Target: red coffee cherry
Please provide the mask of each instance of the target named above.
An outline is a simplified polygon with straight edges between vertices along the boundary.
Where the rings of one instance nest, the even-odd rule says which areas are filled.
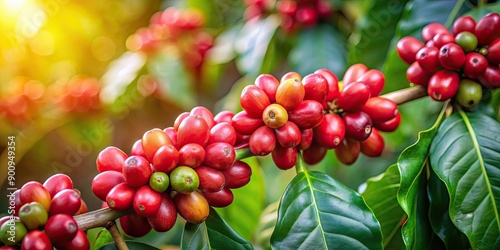
[[[245,111],[241,111],[234,116],[231,123],[236,132],[242,135],[250,135],[256,130],[260,127],[264,125],[264,122],[262,118],[253,118],[246,113]]]
[[[43,184],[43,185],[52,197],[56,196],[54,195],[56,194],[62,190],[67,189],[72,189],[73,187],[73,183],[70,177],[65,174],[57,174],[53,175],[46,180]]]
[[[252,153],[255,155],[263,156],[268,154],[272,152],[274,149],[276,145],[276,138],[272,129],[266,126],[262,126],[253,133],[250,138],[249,143],[249,147]]]
[[[200,166],[203,162],[206,156],[206,153],[204,148],[198,144],[194,143],[189,143],[180,148],[179,151],[179,160],[178,165],[181,166],[187,166],[193,168]]]
[[[281,0],[283,1],[278,1],[276,4],[276,8],[277,12],[283,15],[285,15],[293,17],[295,14],[298,8],[298,2],[293,1],[289,0]]]
[[[284,147],[278,144],[277,144],[275,149],[272,152],[272,158],[274,163],[279,169],[286,170],[291,168],[294,167],[297,159],[297,149],[293,147]]]
[[[262,115],[262,121],[263,119],[265,125],[271,128],[278,128],[284,125],[288,120],[288,113],[286,109],[279,104],[275,103],[274,103],[270,105],[264,110],[264,111]]]
[[[149,217],[154,216],[157,212],[160,206],[161,200],[161,194],[155,191],[147,185],[141,187],[136,191],[134,196],[132,205],[134,210],[137,214],[145,217]]]
[[[275,98],[276,92],[278,87],[280,83],[273,75],[267,74],[260,74],[255,80],[254,84],[265,92],[270,102],[270,103],[274,103],[276,101]]]
[[[179,151],[172,145],[165,145],[161,147],[160,147],[155,154],[154,154],[152,163],[155,170],[160,172],[169,173],[176,167],[179,162]]]
[[[314,165],[320,162],[325,156],[327,152],[327,148],[324,147],[316,143],[313,143],[309,148],[303,151],[303,158],[306,163],[310,165]]]
[[[301,134],[300,130],[296,124],[292,122],[287,122],[286,124],[279,128],[275,130],[275,132],[276,138],[280,145],[286,148],[294,147],[298,145],[300,143],[301,139]]]
[[[355,111],[360,109],[366,102],[370,98],[371,94],[369,87],[365,84],[361,82],[355,82],[344,87],[337,100],[337,104],[339,108],[343,109],[345,111]]]
[[[155,216],[147,218],[148,222],[155,231],[160,232],[165,232],[170,230],[175,224],[177,217],[177,210],[175,205],[172,199],[168,193],[163,193],[160,206]],[[176,195],[181,195],[180,193]],[[197,192],[192,192],[195,193]]]
[[[288,116],[289,120],[297,125],[301,129],[308,129],[316,127],[321,121],[323,117],[323,108],[322,104],[316,101],[312,100],[305,100],[299,104],[296,108],[288,112]]]
[[[439,49],[440,48],[446,44],[451,43],[455,43],[455,38],[452,34],[446,33],[441,33],[435,35],[432,40],[434,42],[434,46]]]
[[[50,210],[48,211],[50,216],[57,214],[67,214],[72,216],[76,214],[80,208],[81,202],[80,193],[73,189],[66,189],[57,193],[53,198],[50,205]]]
[[[187,221],[191,223],[197,224],[202,222],[208,217],[210,210],[209,204],[203,195],[195,191],[188,194],[177,193],[173,198],[174,203],[176,207],[178,213]]]
[[[204,166],[200,166],[195,169],[195,170],[198,175],[199,179],[199,184],[198,189],[199,189],[205,192],[216,192],[221,190],[225,185],[225,177],[223,173],[219,170],[214,169],[214,168]]]
[[[50,207],[51,199],[50,193],[46,190],[44,186],[38,182],[34,181],[29,181],[22,186],[19,194],[21,203],[20,206],[27,203],[33,202],[37,202],[41,204],[45,209],[47,211],[49,211]]]
[[[391,100],[381,97],[371,97],[360,110],[369,115],[371,119],[374,123],[378,123],[387,121],[393,118],[397,115],[398,111],[398,107],[396,103]]]
[[[474,33],[476,24],[475,19],[469,16],[461,16],[455,20],[452,28],[454,36],[462,32],[466,31]]]
[[[215,124],[214,117],[213,113],[207,108],[202,106],[196,106],[191,110],[190,115],[197,115],[202,117],[206,122],[209,128],[212,128],[214,125]]]
[[[78,226],[76,222],[71,215],[64,214],[57,214],[50,217],[45,225],[44,229],[46,234],[50,238],[52,243],[58,248],[67,244],[75,237],[78,231]]]
[[[85,202],[82,198],[80,198],[81,200],[81,204],[79,209],[75,215],[78,215],[83,214],[88,212],[88,208]]]
[[[121,228],[126,235],[130,237],[136,237],[136,238],[144,236],[150,232],[152,228],[148,221],[148,218],[146,217],[141,216],[136,213],[132,213],[123,216],[119,218]]]
[[[399,125],[401,118],[401,116],[399,112],[394,118],[385,122],[372,124],[377,130],[385,132],[391,132],[395,130],[396,130]]]
[[[440,62],[439,61],[439,49],[436,47],[423,47],[422,49],[418,51],[416,56],[416,60],[421,68],[425,71],[431,73],[433,73],[438,70],[441,66]]]
[[[482,17],[477,23],[475,27],[474,33],[477,37],[479,46],[487,45],[500,35],[500,14],[492,12]]]
[[[360,143],[360,151],[365,155],[369,157],[378,157],[382,154],[385,144],[383,138],[380,134],[377,129],[373,128],[371,133],[369,137],[365,140],[361,142]]]
[[[131,151],[131,155],[140,156],[146,158],[146,156],[143,149],[142,144],[142,139],[138,139],[133,145]],[[129,157],[127,156],[126,156],[123,161],[123,163],[125,159]],[[122,169],[121,171],[118,172],[122,172]]]
[[[427,86],[428,94],[431,98],[437,101],[444,101],[453,97],[456,93],[458,89],[460,81],[460,76],[455,72],[445,70],[441,70],[432,75]]]
[[[372,70],[369,70],[359,78],[356,81],[361,82],[368,86],[370,90],[371,94],[371,96],[377,96],[382,92],[385,82],[385,78],[382,72],[378,70],[374,69],[370,69]]]
[[[123,163],[128,156],[120,149],[116,147],[111,146],[106,148],[99,153],[97,158],[96,161],[97,168],[99,172],[109,171],[113,171],[122,172],[122,169]]]
[[[153,157],[156,152],[161,146],[168,145],[172,145],[172,141],[170,139],[165,133],[164,131],[158,128],[156,128],[145,132],[142,138],[142,146],[145,154],[148,161],[153,161]]]
[[[229,188],[224,188],[219,191],[215,192],[204,192],[202,193],[205,198],[210,206],[217,207],[225,207],[229,205],[233,202],[234,198],[234,196],[232,192]]]
[[[234,128],[232,127],[230,123],[226,122],[222,122],[215,125],[210,129],[209,134],[209,139],[208,144],[211,144],[217,142],[223,142],[227,143],[231,145],[234,145],[236,141],[236,132]]]
[[[93,178],[91,188],[93,192],[100,200],[105,201],[108,194],[111,189],[115,186],[121,183],[125,182],[125,180],[123,174],[119,172],[113,171],[107,171],[100,173]]]
[[[359,155],[360,151],[360,142],[347,138],[345,138],[340,145],[336,148],[335,149],[335,154],[340,162],[346,165],[350,165],[354,163],[357,159]]]
[[[257,86],[253,85],[249,85],[244,88],[241,93],[240,100],[241,107],[251,116],[255,118],[260,118],[265,108],[271,104],[269,99],[266,94],[262,89]]]
[[[424,47],[424,45],[421,41],[414,37],[410,36],[407,36],[402,38],[398,41],[396,46],[396,50],[400,58],[408,64],[412,64],[415,60],[416,55],[418,51]]]
[[[68,243],[63,247],[58,247],[58,249],[65,250],[85,250],[90,249],[90,244],[87,236],[83,230],[78,229],[76,236]]]
[[[151,175],[152,175],[153,171],[148,160],[142,157],[138,156],[131,156],[125,160],[123,168],[123,175],[128,185],[132,187],[137,188],[141,187],[147,184]]]
[[[465,55],[463,49],[458,45],[454,43],[449,43],[441,47],[439,54],[439,60],[441,64],[445,69],[452,70],[456,70],[461,68],[465,61]]]
[[[428,81],[432,75],[432,74],[422,69],[419,63],[417,62],[413,62],[408,68],[406,72],[406,76],[408,80],[409,81],[414,84],[416,84],[422,86],[427,86]]]
[[[422,37],[424,41],[424,42],[428,42],[429,40],[433,39],[435,35],[440,34],[450,34],[447,28],[443,25],[439,23],[433,23],[426,25],[422,30]]]
[[[21,250],[52,250],[53,248],[52,244],[49,237],[48,238],[47,234],[42,231],[38,230],[32,230],[27,233],[22,240],[21,245]],[[16,248],[11,248],[14,249]]]
[[[369,115],[365,113],[360,111],[360,112],[351,113],[347,113],[342,116],[345,125],[346,135],[351,138],[357,141],[362,141],[366,139],[371,134],[372,126],[372,121]]]
[[[179,126],[177,137],[178,145],[181,147],[189,143],[195,143],[204,146],[207,144],[209,137],[209,127],[204,118],[200,116],[190,115],[183,120]]]
[[[299,6],[296,13],[295,17],[298,22],[305,26],[314,26],[318,21],[318,15],[314,7],[312,6]]]
[[[227,122],[227,123],[231,124],[234,113],[230,111],[222,111],[215,115],[214,120],[216,124],[223,122]]]
[[[297,149],[300,150],[304,150],[310,147],[313,141],[313,129],[304,129],[302,130],[301,131],[301,138],[300,142],[297,146]]]
[[[326,79],[320,74],[313,73],[305,76],[302,81],[303,86],[304,84],[305,93],[304,100],[314,100],[320,103],[323,103],[326,99],[328,92],[328,83]]]
[[[232,166],[223,171],[222,172],[225,178],[225,187],[230,188],[239,188],[244,186],[249,182],[251,177],[252,171],[251,167],[246,163],[242,161],[236,161]]]
[[[248,147],[249,140],[251,136],[252,135],[245,135],[237,134],[237,139],[235,145],[235,149],[238,149],[244,147]]]
[[[479,77],[484,74],[488,66],[488,62],[486,58],[482,55],[478,53],[474,52],[471,52],[467,54],[465,58],[465,62],[463,68],[463,74],[468,78],[474,79]]]
[[[190,116],[190,112],[181,112],[183,113],[179,114],[177,118],[175,119],[174,124],[174,129],[177,131],[179,127],[181,122],[187,117]]]
[[[499,88],[500,86],[500,67],[495,67],[497,66],[489,65],[483,75],[479,78],[480,82],[484,87],[493,89],[495,88]]]
[[[109,207],[110,208],[114,210],[121,211],[127,210],[127,209],[131,207],[133,202],[135,191],[135,190],[131,188],[128,184],[124,182],[117,185],[110,190],[106,198],[106,202]]]
[[[296,108],[304,99],[305,94],[305,90],[304,85],[302,85],[300,80],[295,78],[293,79],[289,79],[281,82],[279,86],[276,93],[276,102],[282,106],[287,110],[292,110]]]
[[[205,149],[206,155],[205,153],[204,165],[220,170],[224,170],[231,166],[235,162],[236,156],[235,150],[232,145],[222,142],[217,142],[207,146]]]
[[[337,98],[339,98],[338,97],[340,93],[338,83],[338,79],[336,75],[332,72],[330,70],[326,69],[322,68],[324,69],[319,69],[314,72],[314,73],[322,75],[327,81],[328,85],[328,93],[326,98],[327,99],[325,100],[330,102]]]
[[[488,50],[487,59],[491,64],[498,65],[500,64],[500,38],[497,38],[491,42],[488,46]]]
[[[295,72],[288,72],[282,76],[280,80],[280,84],[281,83],[289,79],[297,79],[299,81],[303,80],[302,79],[301,75],[299,73]]]
[[[344,138],[345,134],[345,128],[344,123],[341,117],[336,114],[331,114],[329,113],[324,115],[322,121],[314,130],[314,137],[318,143],[320,145],[328,149],[334,148],[338,146]]]
[[[361,77],[363,75],[368,71],[368,68],[363,64],[358,63],[358,64],[351,65],[346,71],[343,78],[343,84],[344,88],[348,85],[357,81],[357,79]],[[413,60],[415,58],[414,54],[413,56]]]

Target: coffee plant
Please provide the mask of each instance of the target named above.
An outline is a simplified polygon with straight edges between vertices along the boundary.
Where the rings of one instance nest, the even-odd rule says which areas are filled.
[[[27,76],[15,78],[0,89],[1,134],[8,140],[2,147],[2,190],[7,192],[0,219],[0,249],[254,249],[500,249],[500,4],[495,1],[405,0],[381,1],[302,0],[165,1],[162,11],[147,14],[149,23],[133,32],[124,42],[124,54],[111,62],[100,79],[82,74],[73,74],[48,85]],[[25,172],[23,164],[37,165]]]

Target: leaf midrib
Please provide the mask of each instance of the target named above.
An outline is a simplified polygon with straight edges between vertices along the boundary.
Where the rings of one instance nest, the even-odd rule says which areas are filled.
[[[322,224],[319,213],[319,209],[317,205],[316,199],[312,185],[312,184],[308,171],[303,171],[304,174],[308,184],[308,188],[311,194],[312,202],[314,206],[317,219],[321,232],[321,237],[322,235],[323,241],[324,249],[328,249],[328,247],[325,236]]]

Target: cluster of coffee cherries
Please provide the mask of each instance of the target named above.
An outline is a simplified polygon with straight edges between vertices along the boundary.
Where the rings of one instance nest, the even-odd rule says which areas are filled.
[[[27,182],[18,190],[9,196],[9,213],[12,212],[11,215],[0,218],[0,240],[6,245],[3,249],[18,249],[18,247],[23,250],[52,250],[54,246],[56,249],[86,250],[91,249],[86,233],[79,228],[73,217],[75,215],[86,213],[87,209],[86,203],[81,199],[79,191],[73,188],[73,183],[69,176],[62,174],[57,174],[50,177],[42,184],[38,182],[34,181]]]
[[[172,44],[178,50],[188,66],[196,68],[200,67],[208,50],[213,46],[213,37],[208,33],[201,30],[204,24],[204,19],[203,15],[200,11],[193,9],[180,9],[173,7],[169,7],[163,11],[156,13],[151,17],[149,26],[144,28],[139,29],[136,33],[130,36],[127,41],[127,47],[131,50],[135,51],[140,50],[148,53],[156,51],[161,48]]]
[[[414,37],[409,36],[401,39],[397,44],[397,54],[410,65],[406,73],[407,79],[414,84],[426,86],[428,94],[431,98],[437,101],[445,101],[454,97],[456,102],[465,108],[469,108],[478,104],[482,98],[483,88],[500,88],[500,15],[496,13],[489,13],[477,21],[469,16],[462,16],[455,20],[451,33],[444,25],[437,23],[430,23],[422,29],[422,38],[424,43]]]
[[[174,126],[163,129],[152,129],[144,133],[142,138],[133,144],[130,155],[115,147],[108,147],[100,152],[96,161],[99,174],[92,180],[92,190],[97,197],[105,202],[108,207],[114,210],[124,211],[133,209],[131,214],[121,217],[120,224],[126,234],[135,237],[143,236],[153,229],[159,232],[169,231],[175,222],[178,212],[187,222],[200,223],[205,220],[209,213],[209,206],[224,207],[232,203],[234,197],[231,189],[242,187],[250,181],[251,167],[244,162],[236,160],[235,146],[237,134],[229,122],[232,114],[225,112],[215,117],[207,108],[199,106],[179,115],[175,121]]]
[[[294,72],[285,73],[279,81],[273,76],[268,74],[262,74],[255,80],[254,85],[245,86],[240,97],[240,103],[243,110],[235,115],[232,119],[232,125],[240,137],[247,140],[252,153],[256,155],[266,155],[271,154],[274,162],[279,169],[291,169],[296,163],[298,150],[303,150],[303,156],[306,163],[315,164],[323,159],[328,149],[334,149],[339,160],[345,164],[351,164],[355,162],[360,152],[371,157],[380,156],[385,145],[379,131],[389,132],[395,130],[399,124],[401,118],[396,105],[393,101],[379,96],[383,88],[385,80],[383,74],[377,70],[369,70],[365,65],[355,64],[348,69],[343,80],[344,87],[339,86],[338,78],[330,71],[326,69],[320,69],[302,78],[298,73]]]
[[[68,81],[60,81],[51,86],[50,91],[56,106],[65,113],[72,113],[79,114],[96,112],[102,108],[102,104],[100,98],[101,85],[100,81],[94,78],[81,76],[76,76]]]
[[[326,0],[277,0],[279,1],[271,0],[245,0],[244,2],[247,7],[244,16],[246,21],[253,18],[262,16],[267,13],[275,12],[282,18],[282,28],[286,31],[290,32],[296,30],[300,27],[310,27],[315,25],[322,19],[327,19],[332,12],[332,8],[330,2]]]
[[[24,124],[35,117],[40,113],[40,105],[45,102],[44,98],[45,86],[41,83],[35,80],[30,80],[24,77],[17,77],[3,87],[0,94],[0,118],[14,125],[20,125]]]

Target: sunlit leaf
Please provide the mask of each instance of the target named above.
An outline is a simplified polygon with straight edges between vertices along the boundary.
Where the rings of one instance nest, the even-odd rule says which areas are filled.
[[[428,199],[425,197],[426,189],[426,177],[425,173],[430,145],[433,138],[439,126],[444,118],[445,110],[444,108],[432,127],[419,133],[417,142],[405,149],[401,154],[397,163],[401,178],[400,188],[397,195],[398,202],[402,208],[406,213],[408,217],[402,229],[402,236],[408,250],[409,249],[419,249],[426,248],[430,241],[430,237],[431,233],[428,229],[431,225],[423,225],[427,219],[423,220],[418,212],[424,209],[422,203]]]
[[[321,172],[314,172],[302,171],[293,179],[283,194],[278,212],[278,220],[273,234],[271,238],[271,244],[273,248],[282,249],[382,249],[382,236],[379,223],[361,196],[329,176]]]
[[[218,214],[215,210],[211,209],[210,214],[206,220],[199,224],[186,223],[184,232],[182,236],[181,249],[253,249],[251,244],[243,238],[226,223]]]
[[[309,29],[305,29],[297,36],[297,42],[290,52],[289,57],[289,62],[292,70],[293,70],[304,76],[312,73],[316,70],[322,68],[326,68],[330,70],[339,77],[342,77],[346,66],[345,38],[334,28],[331,26],[324,24]]]
[[[367,189],[361,194],[367,204],[371,209],[380,223],[383,237],[384,246],[388,245],[390,241],[397,237],[401,238],[401,234],[397,234],[397,233],[401,227],[402,222],[406,219],[406,215],[399,205],[397,198],[397,194],[400,184],[400,174],[396,163],[387,169],[385,173],[367,180]]]
[[[92,250],[93,249],[100,249],[100,248],[113,242],[115,242],[114,241],[111,235],[107,229],[102,228],[98,233],[93,244]]]
[[[484,114],[476,112],[468,113],[459,110],[441,124],[431,145],[430,162],[437,175],[442,179],[446,186],[450,195],[449,215],[452,221],[468,237],[473,249],[500,249],[500,146],[500,124],[494,119]]]

